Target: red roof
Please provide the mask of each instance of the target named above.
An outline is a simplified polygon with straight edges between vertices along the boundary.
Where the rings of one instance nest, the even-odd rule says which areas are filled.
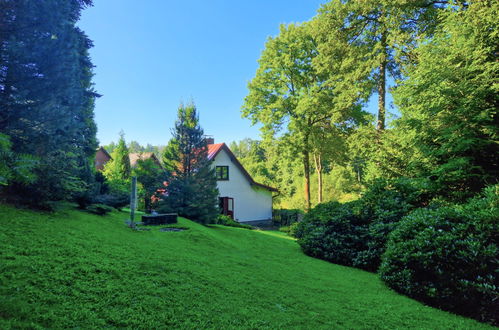
[[[278,192],[277,189],[266,185],[255,182],[248,172],[245,169],[225,143],[221,143],[217,144],[208,144],[208,159],[213,160],[221,150],[225,150],[229,156],[231,160],[241,171],[246,177],[252,186],[253,185],[258,186],[273,192]]]
[[[223,145],[226,145],[223,143],[220,143],[216,144],[209,144],[208,147],[208,159],[212,161],[222,148]]]

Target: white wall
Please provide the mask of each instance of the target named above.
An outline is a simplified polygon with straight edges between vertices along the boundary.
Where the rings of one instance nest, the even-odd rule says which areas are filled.
[[[234,219],[240,222],[260,220],[267,220],[272,218],[272,192],[263,188],[255,186],[251,186],[247,178],[241,171],[236,164],[232,162],[228,154],[222,149],[215,158],[213,162],[213,167],[218,166],[229,166],[229,180],[218,180],[217,185],[220,193],[220,197],[229,197],[234,198]]]

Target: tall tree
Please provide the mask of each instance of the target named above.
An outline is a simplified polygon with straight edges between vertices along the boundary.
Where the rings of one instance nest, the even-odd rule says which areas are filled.
[[[447,9],[442,15],[444,22],[434,37],[421,40],[417,50],[418,64],[407,66],[404,73],[408,78],[400,83],[394,93],[395,100],[403,115],[401,124],[405,130],[414,136],[414,143],[426,162],[422,163],[419,157],[412,160],[423,169],[421,174],[432,178],[437,185],[441,194],[452,199],[461,200],[480,190],[484,185],[495,184],[499,175],[498,118],[497,78],[499,74],[499,64],[497,60],[499,49],[498,25],[499,5],[494,1],[470,1],[464,8],[459,6]]]
[[[399,77],[399,65],[404,62],[412,60],[412,51],[415,45],[415,41],[421,36],[432,32],[436,24],[437,10],[447,1],[419,0],[375,0],[371,1],[355,0],[332,0],[321,8],[315,20],[317,28],[315,36],[319,44],[318,48],[320,53],[315,62],[319,71],[329,71],[329,77],[328,83],[340,95],[343,101],[352,103],[360,99],[366,101],[373,92],[378,93],[378,108],[377,129],[380,133],[385,129],[387,78],[388,73],[395,78]]]
[[[292,143],[296,151],[300,156],[303,165],[305,208],[310,209],[310,163],[311,135],[316,127],[326,121],[336,123],[350,120],[359,108],[350,104],[346,107],[337,106],[335,96],[331,88],[325,85],[327,75],[317,72],[312,63],[317,54],[317,44],[311,32],[312,25],[307,23],[300,25],[291,24],[287,26],[282,25],[278,37],[269,38],[259,61],[259,66],[256,75],[249,84],[249,93],[243,106],[243,116],[251,119],[253,123],[259,122],[263,124],[262,131],[266,139],[284,131],[288,136],[293,138]]]
[[[203,131],[199,124],[199,119],[196,106],[192,103],[186,106],[181,105],[178,110],[178,115],[173,132],[173,143],[169,144],[172,158],[167,160],[171,169],[170,176],[167,181],[166,196],[159,209],[174,211],[180,215],[201,223],[213,223],[218,215],[218,192],[215,173],[207,154],[207,145]]]
[[[29,195],[39,200],[67,198],[87,186],[90,175],[92,158],[96,147],[96,127],[93,118],[94,98],[98,96],[93,89],[91,81],[92,75],[92,65],[88,53],[92,43],[76,25],[81,10],[92,2],[82,0],[60,1],[55,0],[39,1],[20,0],[16,1],[5,0],[0,3],[0,131],[10,136],[13,152],[34,156],[41,160],[33,170],[38,178],[32,185],[24,186],[14,182],[9,193]]]

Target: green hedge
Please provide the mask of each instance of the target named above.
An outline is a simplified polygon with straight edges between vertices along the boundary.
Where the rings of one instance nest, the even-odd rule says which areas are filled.
[[[357,267],[371,271],[376,271],[381,263],[381,255],[385,252],[386,241],[390,232],[395,229],[400,219],[417,207],[425,205],[430,195],[427,180],[398,179],[391,181],[378,180],[372,184],[359,200],[343,204],[332,202],[320,204],[308,213],[299,224],[295,234],[301,247],[306,254],[340,264]]]
[[[466,205],[435,208],[419,209],[404,218],[390,236],[380,269],[381,278],[391,287],[397,291],[434,306],[498,325],[499,297],[498,261],[499,219],[499,210],[498,185],[486,189],[484,196],[472,200]]]

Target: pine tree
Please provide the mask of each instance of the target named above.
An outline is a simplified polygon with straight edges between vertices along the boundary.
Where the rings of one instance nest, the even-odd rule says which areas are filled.
[[[118,143],[116,147],[111,154],[112,159],[108,162],[106,164],[103,171],[104,176],[111,182],[121,182],[126,183],[130,179],[131,169],[130,161],[129,156],[129,151],[126,144],[123,132],[120,132],[120,137]]]
[[[217,206],[218,202],[218,192],[215,173],[207,156],[207,146],[202,128],[200,127],[197,109],[193,103],[186,106],[181,105],[178,110],[178,115],[173,132],[173,141],[170,145],[170,153],[174,155],[170,161],[172,172],[170,173],[166,190],[167,196],[158,210],[176,211],[179,215],[201,223],[213,223],[219,211]]]

